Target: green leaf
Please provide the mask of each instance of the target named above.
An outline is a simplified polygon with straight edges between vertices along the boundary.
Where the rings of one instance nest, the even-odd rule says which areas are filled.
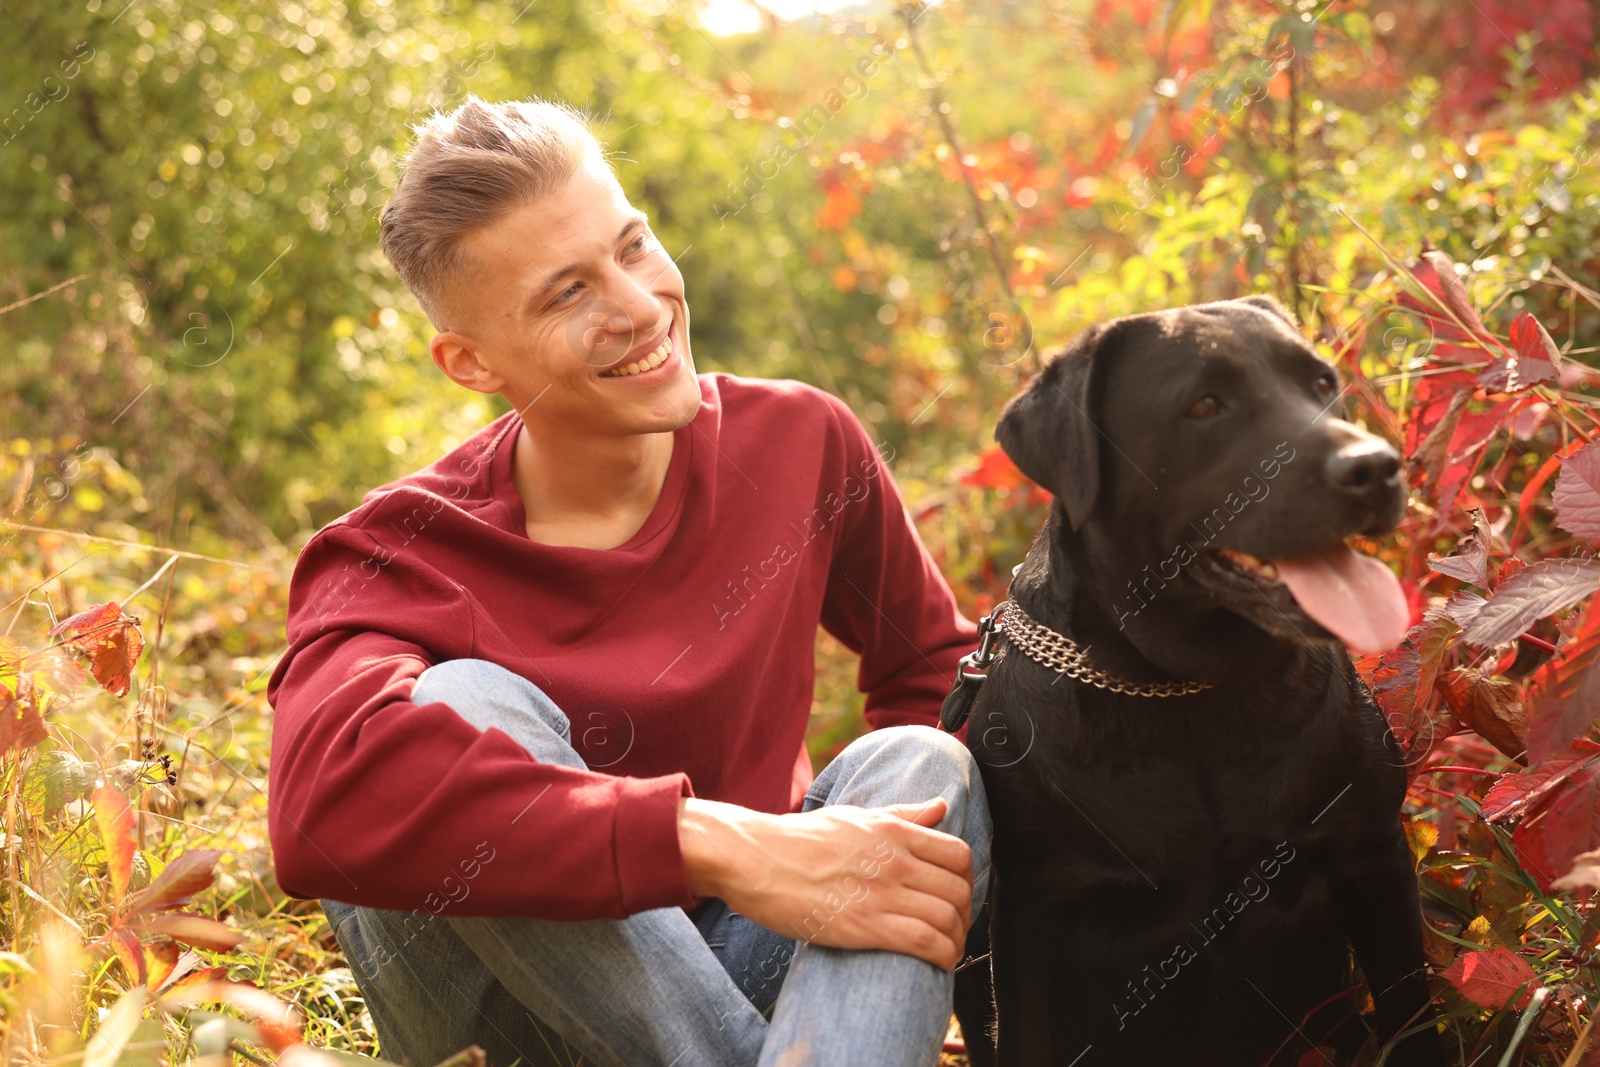
[[[47,818],[58,813],[70,802],[87,797],[93,788],[95,779],[93,768],[67,750],[54,750],[40,754],[29,767],[24,779],[22,795],[25,809],[30,816]]]

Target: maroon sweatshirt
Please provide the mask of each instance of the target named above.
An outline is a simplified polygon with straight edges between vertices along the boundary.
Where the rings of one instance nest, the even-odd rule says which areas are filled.
[[[614,550],[551,546],[529,541],[511,464],[521,419],[508,412],[431,466],[370,492],[359,507],[316,533],[299,556],[289,594],[288,650],[269,681],[273,711],[269,828],[279,882],[287,893],[389,909],[571,920],[618,917],[661,906],[693,906],[677,837],[678,798],[693,795],[773,813],[796,811],[813,776],[803,741],[813,696],[814,640],[818,623],[861,656],[858,680],[870,726],[936,722],[958,658],[975,647],[976,634],[921,542],[876,445],[843,401],[801,382],[700,374],[702,403],[693,422],[678,430],[661,496],[638,533]],[[540,763],[500,729],[476,730],[444,703],[411,702],[415,678],[432,663],[468,657],[490,660],[532,681],[565,712],[587,771]]]

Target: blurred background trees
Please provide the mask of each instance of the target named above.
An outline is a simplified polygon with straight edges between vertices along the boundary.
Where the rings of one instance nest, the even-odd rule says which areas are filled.
[[[858,9],[715,37],[676,4],[413,5],[312,0],[281,5],[90,2],[85,5],[24,4],[0,31],[7,63],[0,160],[6,303],[82,275],[69,289],[5,316],[4,418],[17,435],[81,438],[108,449],[144,485],[138,527],[192,525],[258,545],[285,542],[349,509],[366,489],[427,462],[496,412],[443,380],[424,357],[428,325],[377,249],[376,222],[413,123],[466,97],[557,96],[603,116],[628,194],[649,212],[688,279],[700,367],[802,378],[839,393],[905,456],[933,467],[970,457],[995,406],[1034,362],[1002,344],[1031,320],[1039,350],[1098,318],[1160,304],[1269,289],[1318,321],[1311,285],[1353,287],[1375,262],[1330,207],[1340,203],[1405,248],[1426,238],[1468,263],[1487,256],[1546,257],[1583,270],[1595,218],[1560,168],[1592,140],[1591,115],[1568,100],[1595,59],[1591,4],[1169,3],[1025,3]]]

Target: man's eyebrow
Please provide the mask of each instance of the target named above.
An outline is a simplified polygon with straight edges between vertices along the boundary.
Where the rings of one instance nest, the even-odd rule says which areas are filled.
[[[582,264],[571,264],[548,276],[544,284],[529,295],[524,305],[525,310],[529,310],[554,288],[563,281],[581,269]],[[627,220],[619,232],[615,242],[620,242],[636,227],[648,224],[648,216],[643,213],[636,213]]]

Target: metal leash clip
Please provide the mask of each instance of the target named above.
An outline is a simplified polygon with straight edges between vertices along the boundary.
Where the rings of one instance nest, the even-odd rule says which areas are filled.
[[[995,658],[993,646],[998,628],[997,616],[1002,609],[997,608],[980,619],[978,626],[980,641],[978,648],[959,660],[957,676],[941,707],[941,726],[947,732],[955,732],[966,722],[973,704],[986,677],[987,670]]]

